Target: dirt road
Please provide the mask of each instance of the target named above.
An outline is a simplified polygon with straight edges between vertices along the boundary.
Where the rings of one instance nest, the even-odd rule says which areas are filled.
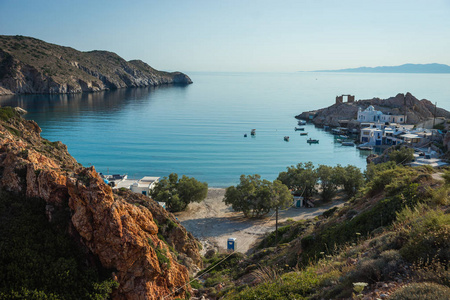
[[[253,220],[245,218],[242,213],[233,211],[231,207],[226,205],[222,201],[225,193],[225,189],[209,188],[207,199],[200,203],[191,203],[186,211],[175,214],[182,225],[201,241],[204,246],[203,253],[214,245],[222,250],[226,249],[227,243],[227,239],[231,237],[236,238],[237,248],[238,252],[246,253],[255,242],[255,241],[266,233],[275,230],[275,214],[270,213],[266,218]],[[322,213],[331,207],[343,205],[342,201],[335,201],[331,204],[315,208],[291,208],[279,212],[279,224],[290,218],[297,221],[298,220],[312,218]]]

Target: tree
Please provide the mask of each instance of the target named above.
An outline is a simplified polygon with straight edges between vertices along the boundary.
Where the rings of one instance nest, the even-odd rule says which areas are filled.
[[[319,165],[317,170],[317,174],[321,184],[321,196],[324,201],[331,201],[334,196],[336,195],[336,191],[339,183],[338,173],[336,172],[338,169],[329,166],[323,165]]]
[[[389,160],[394,162],[398,164],[406,164],[414,160],[414,149],[409,147],[399,147],[399,149],[396,149],[389,153]]]
[[[279,180],[295,193],[300,195],[307,199],[313,196],[317,193],[315,187],[318,181],[318,176],[316,171],[311,161],[306,163],[300,163],[295,166],[287,167],[287,171],[280,173],[277,179]]]
[[[171,211],[175,212],[185,210],[190,202],[201,202],[207,197],[208,185],[206,182],[199,182],[194,178],[183,175],[181,179],[178,179],[178,175],[175,173],[171,173],[168,178],[166,176],[157,183],[150,193],[150,195],[155,201],[166,202],[166,207]]]
[[[345,167],[338,165],[335,168],[338,179],[338,184],[343,186],[344,191],[348,197],[353,197],[364,184],[364,179],[363,175],[360,170],[360,169],[352,165],[348,165]]]
[[[228,205],[232,205],[233,210],[238,211],[242,211],[246,217],[257,218],[266,215],[270,210],[278,207],[283,208],[289,206],[292,202],[293,198],[288,188],[278,180],[271,182],[267,180],[261,180],[260,175],[256,174],[254,175],[241,175],[240,182],[236,187],[234,186],[228,187],[223,201]]]

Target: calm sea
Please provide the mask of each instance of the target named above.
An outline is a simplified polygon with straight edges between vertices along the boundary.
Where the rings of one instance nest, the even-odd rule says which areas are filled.
[[[367,153],[335,143],[332,135],[311,125],[305,126],[308,136],[301,136],[294,129],[298,122],[293,117],[303,111],[326,107],[334,103],[336,94],[354,94],[356,99],[387,98],[400,93],[410,92],[420,99],[426,98],[446,109],[450,110],[450,74],[367,74],[331,73],[188,73],[195,84],[183,87],[177,86],[130,89],[79,95],[46,95],[6,96],[0,97],[0,105],[19,106],[29,111],[26,118],[35,120],[43,130],[42,136],[52,141],[60,140],[67,145],[70,153],[85,166],[94,165],[99,173],[127,173],[129,177],[136,178],[144,176],[166,176],[173,172],[194,177],[214,187],[224,187],[238,183],[240,174],[259,174],[264,178],[272,180],[288,166],[302,162],[311,161],[315,164],[336,165],[352,164],[365,169]],[[320,140],[319,144],[308,145],[305,140],[309,137]],[[256,137],[251,137],[249,133],[252,128],[256,129]],[[290,137],[289,143],[283,140],[284,135]]]

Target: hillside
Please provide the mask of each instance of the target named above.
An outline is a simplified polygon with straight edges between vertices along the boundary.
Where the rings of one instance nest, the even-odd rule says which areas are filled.
[[[83,168],[67,151],[67,147],[60,142],[50,142],[40,136],[41,130],[35,122],[24,120],[14,108],[2,107],[0,114],[0,298],[55,299],[104,299],[109,293],[113,299],[159,299],[164,295],[166,299],[183,298],[190,294],[189,276],[202,266],[198,243],[176,218],[154,201],[145,196],[127,191],[114,191],[104,183],[93,167]]]
[[[275,233],[269,234],[262,240],[254,253],[247,257],[239,253],[215,257],[208,260],[211,265],[200,277],[198,289],[212,299],[279,299],[444,299],[450,298],[450,271],[448,267],[450,256],[450,172],[426,167],[418,168],[403,167],[392,162],[370,167],[366,173],[366,185],[341,208],[336,207],[313,219],[288,222],[279,228],[278,247],[275,242]]]
[[[384,113],[399,114],[404,114],[406,102],[406,112],[408,124],[415,124],[419,122],[424,121],[434,116],[435,106],[431,101],[424,99],[420,100],[409,93],[405,94],[398,94],[394,97],[386,99],[375,98],[366,100],[360,100],[350,103],[346,102],[340,103],[336,103],[328,107],[320,109],[314,111],[304,112],[296,116],[296,118],[310,120],[316,125],[324,125],[339,126],[339,120],[356,120],[357,116],[358,108],[364,110],[371,105],[376,109]],[[442,108],[436,107],[436,117],[450,118],[450,112]]]
[[[450,66],[443,64],[431,63],[433,64],[405,64],[398,66],[390,66],[368,67],[351,68],[345,69],[334,70],[330,70],[314,71],[317,72],[343,72],[366,73],[450,73]]]
[[[188,76],[179,72],[170,73],[156,70],[140,60],[126,61],[115,53],[104,51],[94,51],[82,52],[71,48],[48,43],[31,37],[15,36],[0,36],[0,95],[11,94],[18,94],[49,93],[55,94],[62,93],[70,93],[91,92],[129,87],[138,87],[153,86],[165,84],[188,84],[192,82]]]

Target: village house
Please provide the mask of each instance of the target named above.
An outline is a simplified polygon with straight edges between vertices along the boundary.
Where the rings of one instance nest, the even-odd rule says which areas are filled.
[[[358,110],[357,119],[360,123],[365,122],[372,122],[395,123],[402,124],[406,123],[406,116],[404,115],[399,115],[389,114],[391,113],[384,114],[380,111],[376,110],[375,109],[371,104],[368,108],[363,111],[359,106]]]
[[[142,194],[148,196],[158,181],[159,181],[160,177],[154,177],[146,176],[144,177],[138,181],[131,184],[130,189],[133,192]]]

